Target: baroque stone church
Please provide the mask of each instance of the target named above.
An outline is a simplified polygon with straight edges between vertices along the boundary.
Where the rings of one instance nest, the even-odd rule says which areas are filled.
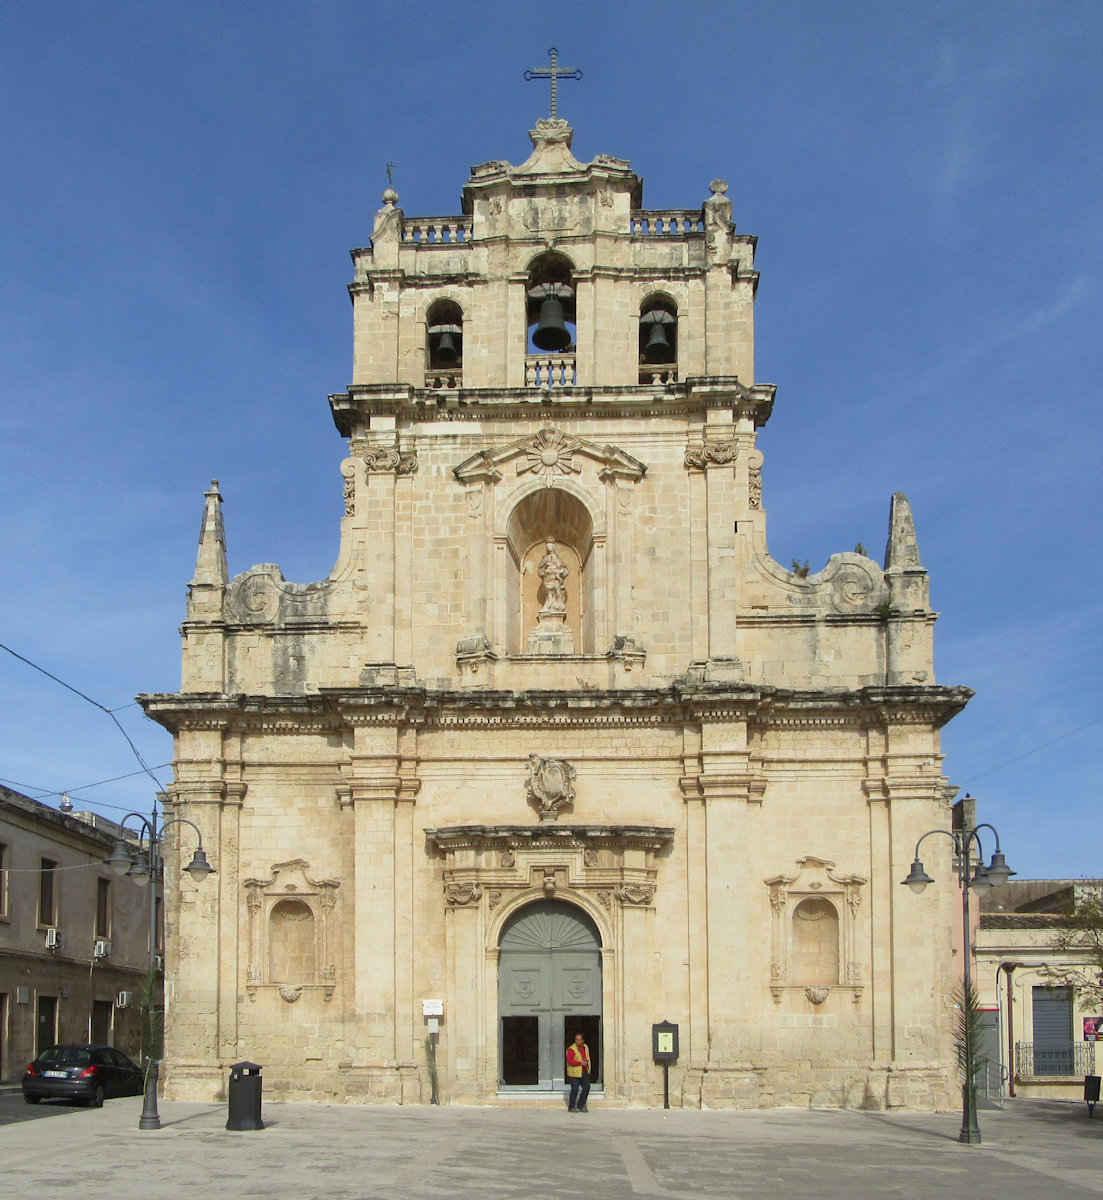
[[[196,568],[188,593],[180,693],[143,696],[146,712],[175,735],[171,814],[196,822],[217,872],[197,887],[182,875],[169,899],[167,1096],[213,1099],[235,1060],[261,1063],[267,1097],[362,1102],[451,1103],[560,1102],[565,1044],[582,1031],[592,1051],[597,1103],[661,1105],[664,1075],[653,1058],[652,1025],[678,1025],[678,1057],[669,1071],[674,1106],[939,1106],[954,1094],[949,1016],[954,891],[936,887],[918,898],[900,887],[920,833],[950,824],[938,733],[971,693],[934,683],[928,582],[904,495],[892,497],[884,566],[857,552],[835,553],[820,573],[785,569],[767,551],[763,453],[755,444],[776,397],[753,373],[754,237],[737,233],[722,180],[696,209],[647,211],[629,162],[606,155],[578,162],[565,120],[539,121],[527,162],[489,161],[472,169],[457,217],[409,218],[388,187],[367,248],[353,252],[354,382],[329,402],[347,451],[333,485],[344,490],[339,559],[325,581],[296,585],[269,563],[228,578],[219,485],[208,490]]]

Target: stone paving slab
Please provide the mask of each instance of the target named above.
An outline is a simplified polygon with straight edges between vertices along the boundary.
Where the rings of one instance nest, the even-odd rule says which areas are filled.
[[[636,1197],[713,1200],[768,1196],[772,1200],[871,1200],[884,1197],[966,1197],[970,1200],[1069,1200],[1103,1194],[1103,1113],[1089,1121],[1084,1104],[1020,1100],[1004,1111],[982,1113],[983,1146],[959,1144],[960,1115],[789,1110],[750,1113],[673,1110],[559,1111],[453,1107],[399,1108],[266,1104],[263,1131],[227,1132],[224,1105],[161,1103],[162,1130],[138,1131],[141,1098],[109,1101],[103,1109],[82,1111],[59,1126],[52,1117],[0,1127],[0,1161],[7,1195],[58,1195],[77,1185],[82,1197],[161,1200],[195,1194],[276,1200],[553,1200],[629,1200]]]

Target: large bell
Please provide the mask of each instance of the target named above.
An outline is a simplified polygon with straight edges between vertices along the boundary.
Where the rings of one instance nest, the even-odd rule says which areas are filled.
[[[538,324],[532,336],[532,342],[540,350],[551,352],[562,352],[570,346],[572,340],[570,332],[565,325],[563,305],[557,297],[550,296],[542,300]]]
[[[643,349],[642,356],[645,362],[653,364],[669,363],[674,361],[674,350],[667,336],[666,329],[669,317],[665,321],[660,317],[651,321],[647,340]]]
[[[461,331],[459,326],[443,325],[430,328],[431,342],[431,366],[435,368],[441,367],[445,368],[457,365],[460,359],[456,336]]]

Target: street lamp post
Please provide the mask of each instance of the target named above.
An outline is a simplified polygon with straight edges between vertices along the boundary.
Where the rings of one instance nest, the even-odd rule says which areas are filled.
[[[963,824],[960,830],[933,829],[922,835],[916,843],[914,859],[908,876],[902,883],[918,894],[934,881],[926,872],[919,858],[919,849],[925,838],[938,834],[950,837],[954,842],[955,870],[961,881],[964,966],[963,970],[964,1002],[967,1007],[971,1004],[972,990],[970,910],[969,895],[972,890],[980,894],[995,886],[1002,886],[1014,872],[1009,869],[1001,851],[998,831],[989,822],[972,826],[970,814],[971,798],[967,796],[963,810]],[[973,1021],[971,1012],[965,1011],[963,1026],[963,1043],[962,1125],[958,1140],[962,1143],[980,1145],[982,1140],[976,1114],[975,1084],[973,1077]],[[984,828],[991,830],[996,843],[990,864],[985,868],[979,830]],[[970,874],[972,849],[975,842],[978,859],[975,870]]]
[[[156,805],[149,819],[137,813],[129,813],[122,818],[121,825],[132,818],[141,822],[143,828],[139,836],[138,850],[132,852],[124,837],[117,838],[112,853],[106,861],[116,874],[130,878],[140,887],[163,877],[163,841],[165,830],[174,824],[187,824],[197,833],[198,845],[190,863],[184,868],[198,885],[213,871],[203,849],[201,832],[195,823],[183,817],[159,821]],[[157,1104],[159,1061],[155,1054],[152,1024],[145,1083],[143,1108],[139,1122],[139,1130],[153,1130],[161,1128]],[[157,889],[154,885],[150,890],[149,921],[149,980],[154,980],[157,966]],[[142,847],[143,836],[147,848]]]

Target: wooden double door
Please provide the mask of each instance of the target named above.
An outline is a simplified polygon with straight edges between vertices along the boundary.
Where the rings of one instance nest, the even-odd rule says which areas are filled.
[[[586,914],[566,901],[538,901],[520,910],[506,924],[500,940],[499,979],[499,1085],[504,1089],[549,1090],[564,1087],[565,1050],[578,1032],[583,1034],[591,1054],[591,1083],[601,1081],[601,1014],[602,992],[600,939],[596,928]]]

